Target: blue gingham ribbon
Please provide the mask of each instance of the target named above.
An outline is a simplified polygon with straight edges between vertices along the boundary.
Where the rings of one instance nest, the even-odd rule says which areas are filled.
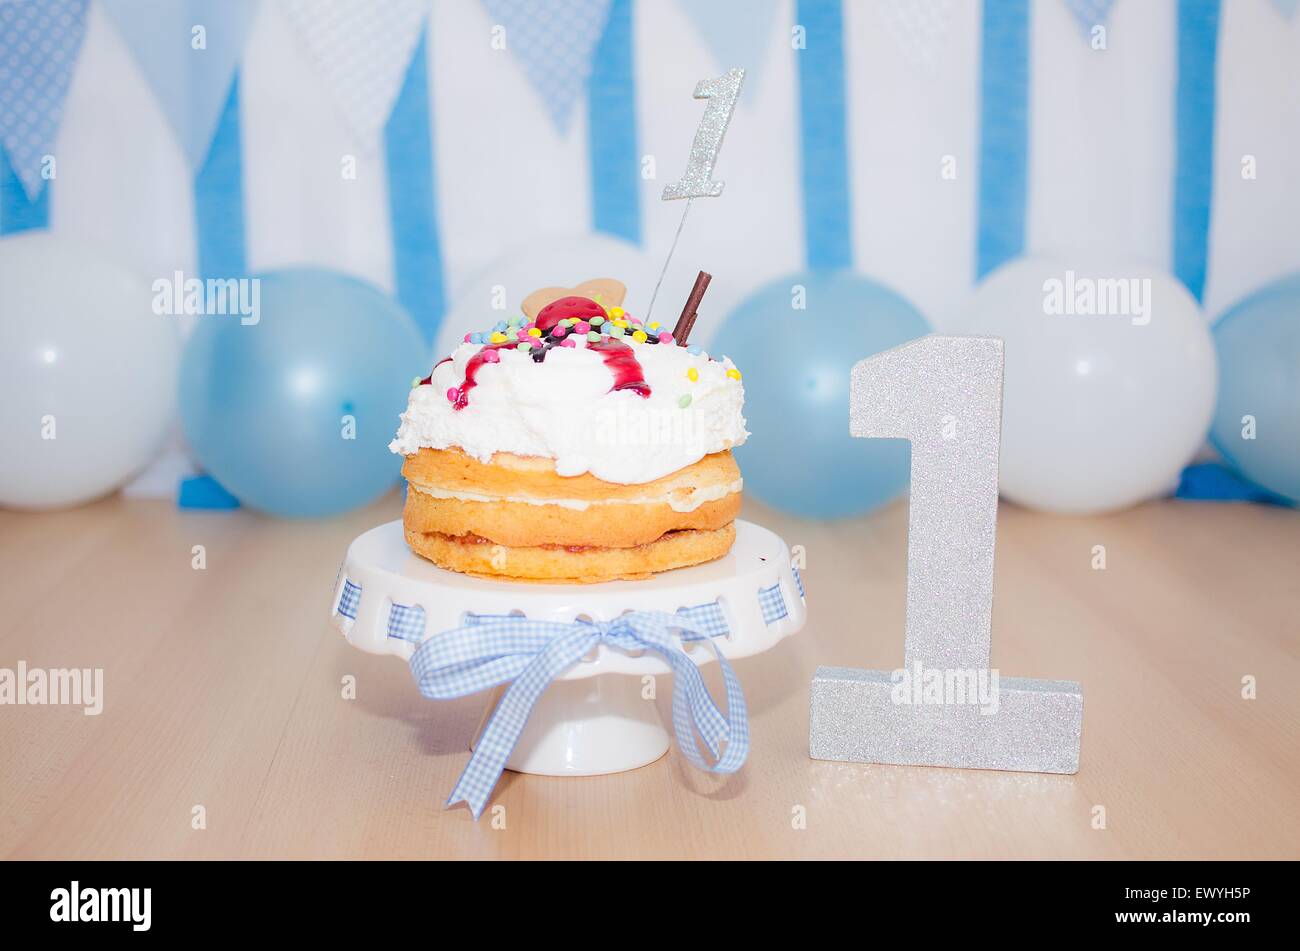
[[[738,678],[712,640],[720,627],[725,630],[720,607],[714,604],[674,614],[656,611],[630,612],[608,622],[550,622],[515,616],[470,616],[464,626],[426,638],[411,657],[411,669],[422,695],[432,699],[451,699],[511,681],[448,800],[447,806],[464,801],[478,819],[536,703],[548,685],[601,643],[626,652],[650,650],[663,656],[674,672],[673,723],[678,745],[689,761],[701,770],[732,774],[745,762],[750,744],[746,708]],[[683,641],[707,641],[719,660],[725,687],[727,714],[723,715],[713,701],[697,666],[674,641],[675,630]],[[716,762],[709,766],[696,746],[696,731]]]
[[[768,626],[788,616],[788,611],[778,583],[768,587],[758,589],[758,598],[764,621]]]
[[[361,588],[350,580],[345,578],[344,585],[337,608],[337,613],[354,621],[356,617],[361,595]]]

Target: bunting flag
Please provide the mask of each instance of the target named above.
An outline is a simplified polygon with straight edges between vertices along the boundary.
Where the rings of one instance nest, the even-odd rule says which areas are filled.
[[[1113,0],[1064,0],[1065,5],[1076,21],[1085,37],[1090,37],[1093,28],[1099,25],[1104,25],[1113,4]]]
[[[875,8],[906,61],[931,68],[936,64],[938,46],[951,18],[952,0],[882,0]]]
[[[527,78],[542,100],[557,130],[562,134],[567,132],[576,100],[583,90],[592,71],[594,49],[605,28],[610,12],[612,0],[552,0],[546,4],[533,0],[482,0],[483,6],[495,23],[503,27],[505,45],[519,61]]]
[[[682,11],[693,23],[698,34],[711,51],[719,74],[731,68],[740,67],[746,69],[746,80],[741,93],[742,99],[752,96],[757,85],[758,75],[768,48],[778,8],[778,0],[712,0],[703,4],[697,0],[677,0]]]
[[[35,204],[45,182],[46,156],[52,154],[65,99],[84,33],[88,0],[9,0],[0,4],[0,143],[8,160],[0,160],[0,186],[8,195],[4,180],[12,176],[21,187],[21,194],[11,195],[3,202],[10,216],[23,210],[22,204]]]
[[[283,10],[327,83],[335,101],[362,148],[369,153],[376,150],[418,42],[428,7],[422,0],[389,0],[381,5],[364,0],[283,0]]]
[[[198,170],[205,161],[217,125],[227,107],[233,79],[256,8],[256,0],[99,0],[126,43],[175,134],[192,170]]]

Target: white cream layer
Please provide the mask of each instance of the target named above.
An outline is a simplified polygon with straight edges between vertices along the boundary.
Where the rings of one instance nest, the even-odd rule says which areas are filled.
[[[559,475],[570,476],[588,472],[606,481],[629,485],[650,482],[698,461],[704,456],[740,445],[748,437],[742,412],[744,394],[741,381],[726,376],[733,364],[726,358],[719,362],[677,346],[629,343],[652,393],[647,398],[627,389],[610,393],[614,377],[597,352],[587,349],[583,340],[576,348],[552,348],[543,363],[535,363],[526,351],[499,350],[500,363],[482,365],[464,410],[454,410],[447,391],[463,384],[467,362],[482,346],[464,343],[432,373],[432,384],[413,388],[391,451],[408,456],[423,447],[439,449],[458,447],[480,461],[489,462],[496,451],[554,459]],[[694,368],[697,380],[687,375]]]
[[[418,483],[411,483],[412,488],[424,494],[437,499],[482,502],[510,502],[534,505],[553,505],[576,511],[585,511],[592,506],[601,506],[625,504],[667,504],[674,511],[680,513],[692,512],[705,503],[722,499],[733,493],[742,491],[744,480],[738,479],[728,484],[682,490],[678,489],[665,494],[594,500],[542,498],[515,495],[507,496],[491,496],[473,493],[447,490]]]

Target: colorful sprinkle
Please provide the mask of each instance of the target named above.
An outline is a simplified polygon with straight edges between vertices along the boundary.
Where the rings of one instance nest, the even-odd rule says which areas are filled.
[[[615,306],[608,309],[608,313],[611,318],[622,318],[626,313],[624,309],[617,306]]]
[[[508,339],[505,333],[498,331],[491,334],[489,338],[489,341],[494,344],[504,343]]]
[[[524,342],[522,341],[515,345],[515,349],[519,351],[526,351],[532,348],[530,342]]]
[[[533,327],[527,330],[527,335],[534,338],[538,338],[542,336],[542,331],[535,327]]]
[[[641,330],[635,330],[632,335],[633,339],[639,342],[643,343],[649,338],[645,331]]]
[[[574,326],[575,333],[586,334],[591,331],[591,326],[589,322],[585,321],[578,321]]]
[[[650,330],[654,330],[662,325],[658,322],[651,322],[645,326]]]
[[[586,333],[586,340],[591,343],[598,342],[602,336],[599,332],[594,331],[590,331]]]
[[[482,344],[484,341],[484,335],[480,332],[475,332],[470,335],[470,342],[474,344]]]
[[[499,363],[500,358],[499,353],[495,350],[490,350],[483,353],[483,359],[485,363]]]
[[[626,332],[623,327],[617,325],[613,325],[608,328],[608,333],[611,337],[622,338]]]
[[[448,402],[454,403],[458,400],[460,393],[459,389],[455,387],[447,389],[446,395]]]
[[[657,338],[660,343],[669,344],[673,342],[672,332],[664,331],[659,333]]]
[[[687,347],[687,351],[689,354],[698,356],[702,353],[702,349],[698,346],[693,345]]]
[[[605,318],[598,315],[590,318],[589,322],[591,327],[599,327],[605,322]]]
[[[466,333],[463,339],[463,343],[470,343],[472,338],[472,334]]]
[[[693,382],[697,382],[699,378],[699,373],[697,369],[693,367],[688,369],[687,374],[688,379]]]
[[[688,407],[692,401],[692,396],[688,393],[679,397],[677,402],[679,407],[684,408]]]
[[[739,380],[743,377],[741,373],[738,369],[733,368],[726,370],[726,376],[731,379],[735,380]]]
[[[576,346],[576,339],[572,337],[567,337],[560,342],[560,347],[575,348]]]
[[[567,328],[562,326],[557,326],[552,330],[551,335],[553,338],[558,339],[565,337],[568,332]]]
[[[498,321],[494,326],[493,330],[496,332],[504,332],[507,328],[508,324],[504,321]]]

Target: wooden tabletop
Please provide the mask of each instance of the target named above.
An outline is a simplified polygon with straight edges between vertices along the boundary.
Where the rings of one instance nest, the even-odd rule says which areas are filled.
[[[505,773],[493,801],[505,805],[505,829],[441,806],[465,761],[485,698],[433,703],[420,697],[403,662],[351,649],[327,623],[331,586],[346,546],[356,534],[400,512],[397,496],[328,522],[279,521],[246,513],[183,513],[164,503],[113,499],[59,514],[0,513],[0,668],[102,667],[105,700],[99,717],[65,706],[0,706],[0,857],[780,858],[785,857],[1300,857],[1300,513],[1268,507],[1164,502],[1101,518],[1054,517],[1002,505],[998,538],[993,659],[1004,675],[1075,679],[1085,687],[1085,719],[1080,773],[1060,776],[816,762],[808,758],[808,683],[817,664],[893,669],[902,661],[906,544],[905,503],[857,520],[815,524],[747,503],[746,514],[807,549],[808,627],[766,654],[737,663],[751,710],[753,747],[747,766],[731,778],[698,773],[676,751],[640,770],[604,777],[562,779]],[[1256,677],[1257,699],[1242,698],[1245,676]],[[356,699],[343,697],[345,676],[356,677]],[[206,568],[193,567],[195,545],[204,545]],[[1105,546],[1105,570],[1093,568],[1097,545]]]

